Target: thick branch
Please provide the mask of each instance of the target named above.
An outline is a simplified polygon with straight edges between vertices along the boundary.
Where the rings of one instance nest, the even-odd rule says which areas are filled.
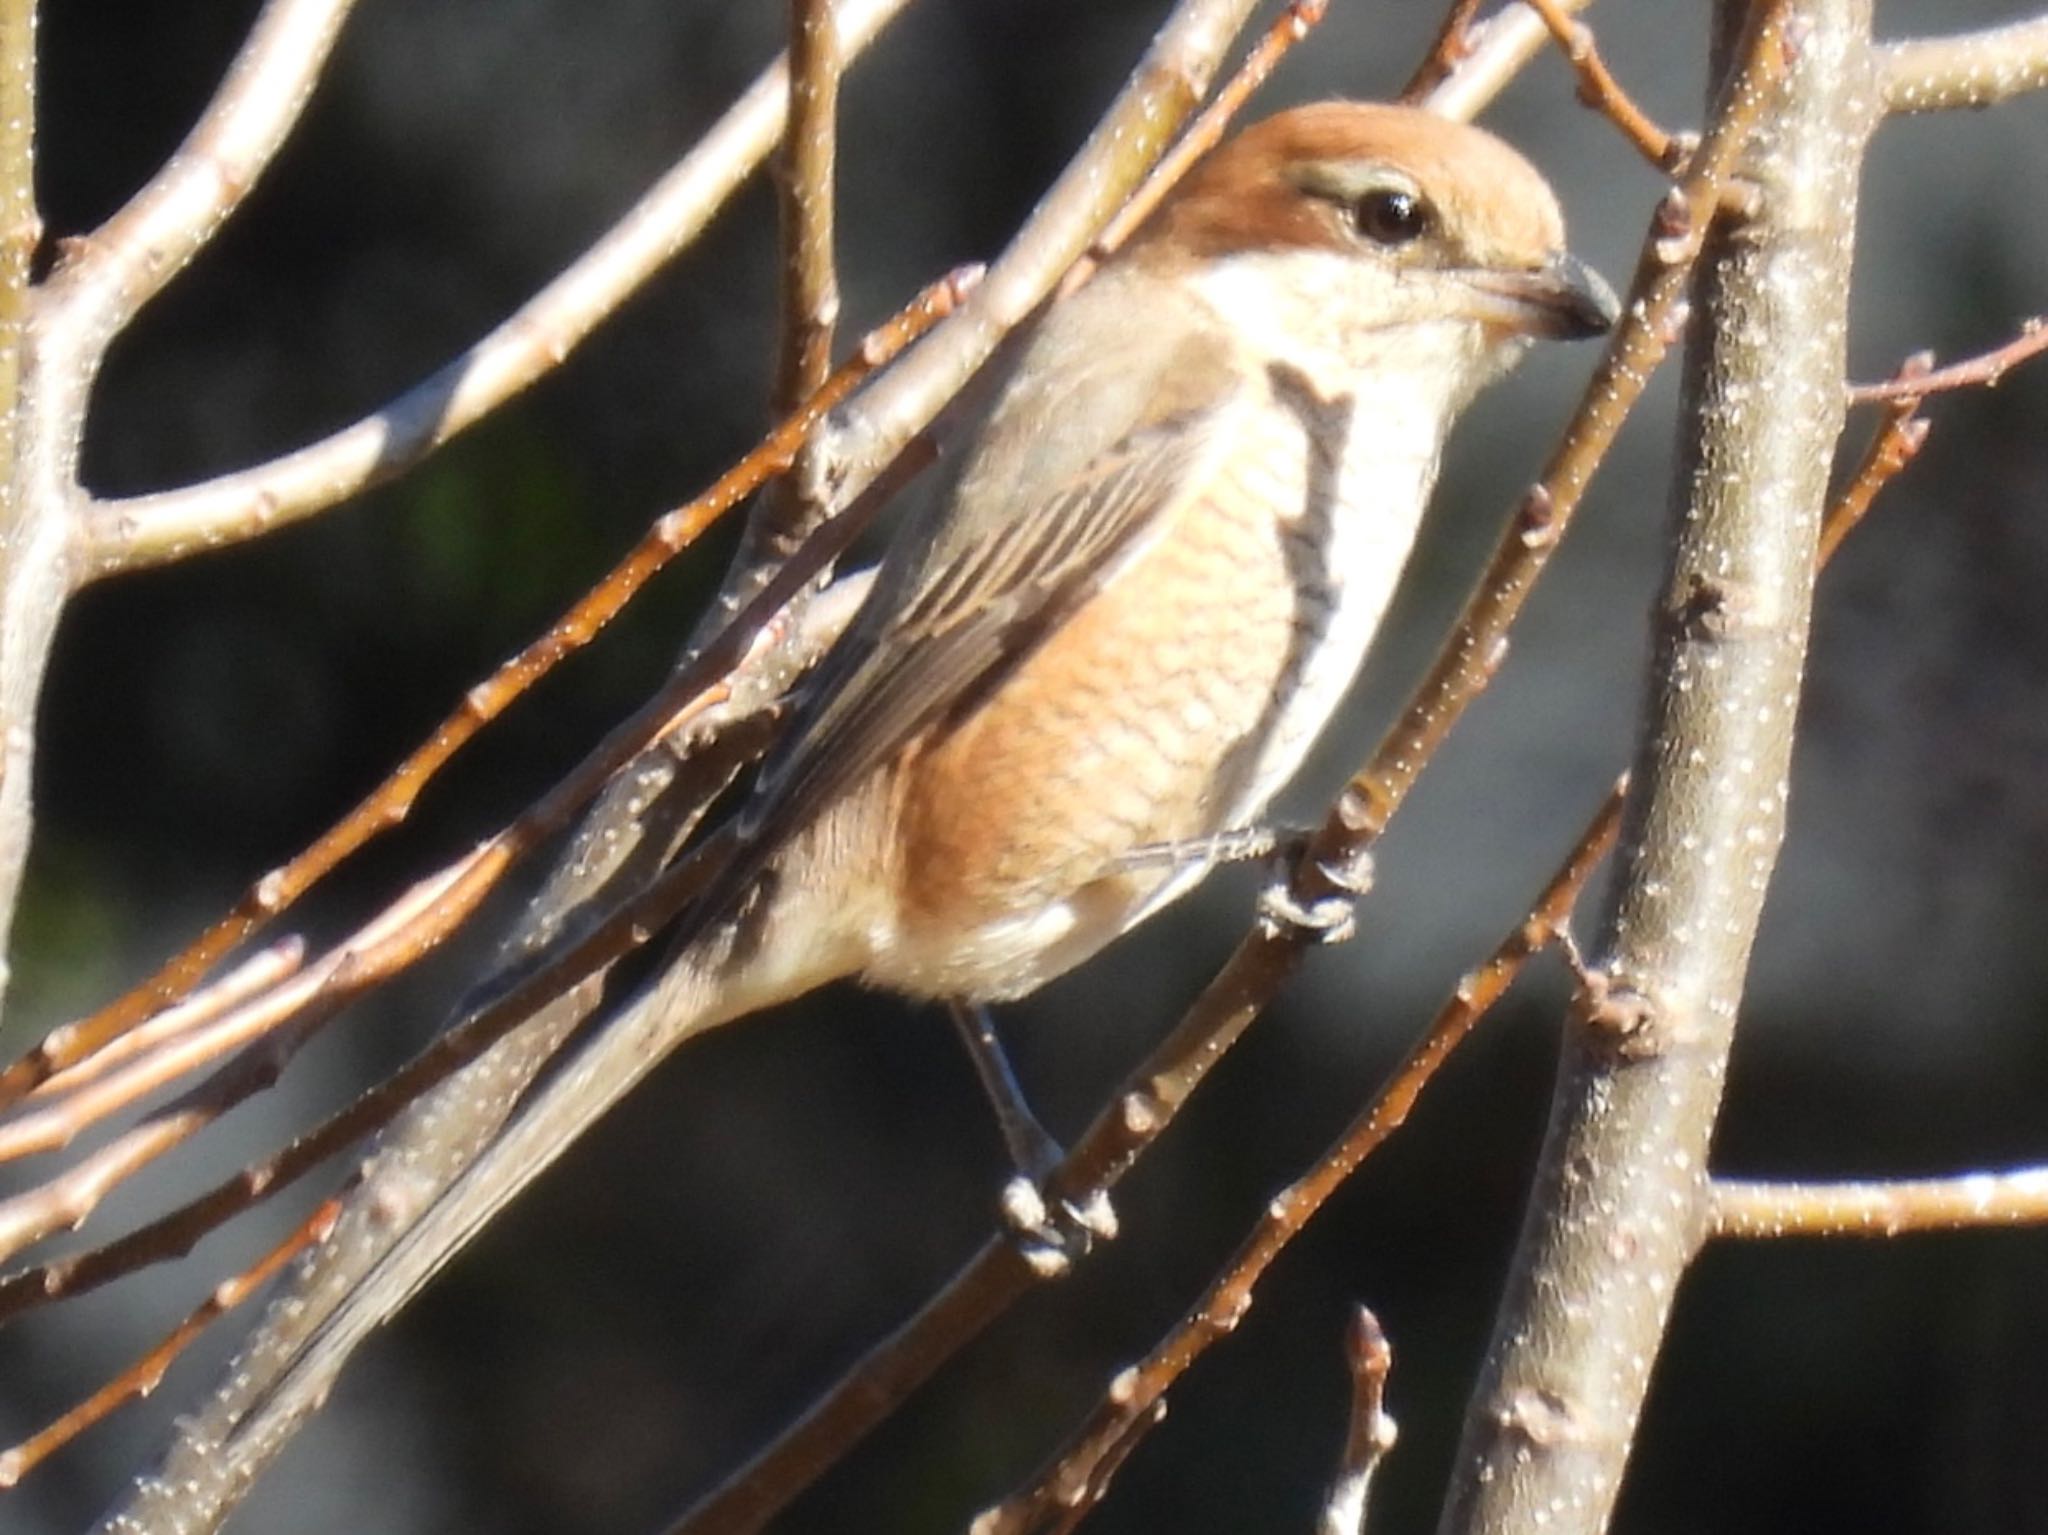
[[[200,549],[243,540],[319,512],[402,472],[557,366],[592,330],[656,271],[691,242],[780,140],[789,88],[785,65],[779,60],[609,232],[488,336],[377,412],[324,439],[264,464],[181,489],[92,504],[89,527],[90,555],[81,580],[173,560]],[[861,50],[909,0],[846,0],[836,8],[842,50],[849,57]]]
[[[1747,173],[1758,192],[1752,222],[1715,239],[1697,299],[1704,322],[1689,353],[1671,566],[1655,615],[1655,670],[1615,885],[1590,984],[1572,1008],[1548,1136],[1514,1270],[1483,1377],[1471,1406],[1443,1532],[1604,1529],[1676,1285],[1705,1230],[1706,1156],[1748,957],[1779,843],[1819,521],[1830,454],[1841,425],[1845,321],[1858,166],[1875,114],[1866,0],[1801,0],[1791,7],[1786,91],[1760,127]],[[1721,6],[1721,60],[1753,5],[1730,0]]]
[[[2033,19],[1949,37],[1904,40],[1880,45],[1876,52],[1883,109],[1893,114],[1988,106],[2025,92],[2048,87],[2048,14]]]

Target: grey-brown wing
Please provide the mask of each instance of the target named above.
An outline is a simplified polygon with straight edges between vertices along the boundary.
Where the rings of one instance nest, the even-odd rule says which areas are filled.
[[[924,726],[968,704],[1031,652],[1039,640],[1115,577],[1207,482],[1236,428],[1235,399],[1214,406],[1146,426],[1099,454],[1055,494],[1005,507],[988,536],[907,573],[885,571],[869,601],[877,606],[873,623],[855,625],[816,674],[779,754],[771,757],[741,823],[743,836],[775,823],[800,826],[895,753]]]

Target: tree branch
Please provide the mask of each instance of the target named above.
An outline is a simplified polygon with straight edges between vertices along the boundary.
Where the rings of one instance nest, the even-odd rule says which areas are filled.
[[[296,124],[355,0],[268,0],[207,109],[158,174],[97,231],[67,244],[66,256],[48,283],[47,325],[76,337],[75,363],[90,373],[105,349],[145,304],[175,277],[240,205]]]
[[[263,464],[177,490],[91,503],[83,580],[174,560],[201,549],[244,540],[317,513],[401,473],[557,366],[603,320],[664,264],[688,245],[780,140],[789,97],[786,64],[778,60],[723,117],[610,231],[497,328],[446,365],[373,414],[315,443]],[[846,57],[859,53],[909,0],[844,0],[834,8]]]
[[[1892,1237],[1911,1232],[1950,1231],[2048,1223],[2048,1167],[2032,1167],[2001,1172],[1979,1172],[1932,1179],[1817,1183],[1779,1183],[1715,1179],[1711,1188],[1709,1237],[1746,1239],[1816,1236]]]
[[[1876,56],[1883,109],[1890,114],[1902,114],[1987,106],[2048,85],[2048,14],[2029,20],[1953,36],[1895,41],[1877,46]]]
[[[1720,7],[1718,67],[1782,47],[1789,63],[1784,93],[1766,112],[1745,171],[1758,191],[1752,222],[1714,238],[1698,289],[1703,322],[1689,354],[1671,565],[1656,619],[1654,678],[1615,881],[1591,979],[1571,1010],[1548,1135],[1512,1276],[1481,1381],[1471,1403],[1442,1535],[1532,1529],[1590,1533],[1605,1528],[1676,1283],[1705,1229],[1707,1151],[1751,943],[1779,842],[1817,538],[1831,446],[1841,430],[1848,274],[1859,162],[1876,114],[1865,0],[1806,0],[1770,8],[1729,0]],[[1758,108],[1754,84],[1736,80],[1721,112]]]

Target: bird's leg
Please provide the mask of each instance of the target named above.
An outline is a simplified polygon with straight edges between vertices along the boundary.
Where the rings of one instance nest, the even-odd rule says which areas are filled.
[[[1028,1264],[1043,1277],[1059,1277],[1098,1240],[1109,1240],[1116,1234],[1117,1220],[1104,1192],[1099,1190],[1079,1202],[1050,1194],[1050,1181],[1065,1153],[1031,1111],[996,1032],[993,1017],[985,1006],[952,1000],[947,1006],[994,1113],[1015,1170],[1003,1189],[998,1206]]]

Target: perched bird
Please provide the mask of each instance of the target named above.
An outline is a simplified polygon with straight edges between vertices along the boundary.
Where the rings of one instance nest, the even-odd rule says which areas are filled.
[[[1614,320],[1612,294],[1564,249],[1560,207],[1541,174],[1482,130],[1402,107],[1330,102],[1286,111],[1245,130],[1210,154],[1093,280],[1046,311],[946,496],[899,533],[857,618],[815,673],[739,818],[739,853],[685,922],[688,939],[639,1002],[577,1046],[476,1161],[400,1238],[375,1279],[388,1290],[412,1290],[668,1049],[691,1033],[846,976],[920,997],[980,1002],[1018,997],[1080,962],[1199,880],[1208,864],[1131,857],[1251,824],[1296,769],[1360,665],[1411,546],[1452,420],[1535,339],[1595,336]],[[345,1352],[374,1308],[354,1294],[316,1343]]]

